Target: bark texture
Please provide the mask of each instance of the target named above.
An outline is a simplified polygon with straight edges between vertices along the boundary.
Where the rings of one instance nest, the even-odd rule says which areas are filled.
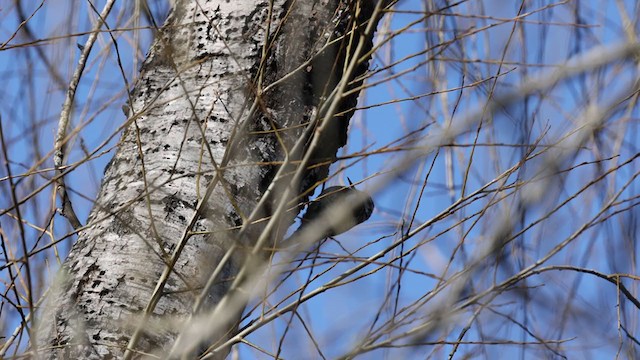
[[[290,160],[300,159],[307,151],[313,151],[312,161],[299,182],[292,185],[290,176],[279,176],[280,188],[293,185],[296,196],[322,182],[338,149],[346,143],[348,121],[357,100],[357,92],[343,99],[336,115],[324,132],[305,131],[307,126],[321,124],[322,106],[340,79],[347,59],[365,26],[353,26],[368,21],[377,2],[328,1],[183,1],[179,0],[147,56],[140,78],[131,94],[129,122],[114,158],[106,170],[98,198],[83,231],[71,251],[39,317],[39,354],[47,358],[120,358],[141,321],[160,277],[170,263],[192,218],[196,220],[172,270],[134,348],[137,354],[149,353],[161,356],[175,342],[180,322],[188,316],[206,281],[233,243],[242,247],[225,266],[205,302],[209,307],[221,301],[246,254],[264,228],[266,220],[250,226],[240,238],[236,233],[254,210],[259,209],[258,219],[269,219],[279,195],[275,190],[264,206],[258,207],[259,201],[272,182],[287,153]],[[271,234],[271,243],[275,243],[296,215],[292,211],[282,218],[281,226]],[[312,136],[322,136],[321,146],[312,150],[307,149]],[[363,75],[368,63],[363,60],[351,77]],[[213,181],[211,196],[197,212],[198,206]],[[327,44],[354,29],[353,36]],[[305,145],[292,153],[301,138]],[[307,200],[304,196],[292,200],[293,204]],[[372,46],[370,37],[363,53]],[[262,89],[278,80],[267,92]],[[356,80],[349,88],[360,85]]]

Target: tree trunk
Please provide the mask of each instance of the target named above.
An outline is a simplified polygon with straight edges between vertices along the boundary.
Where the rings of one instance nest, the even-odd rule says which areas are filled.
[[[366,72],[373,29],[383,4],[369,1],[283,1],[217,1],[179,0],[150,50],[129,101],[129,118],[117,152],[107,168],[92,212],[39,314],[38,354],[48,358],[121,358],[130,345],[129,357],[149,353],[164,357],[174,344],[184,321],[192,312],[197,300],[205,311],[220,303],[249,255],[266,259],[285,231],[311,190],[325,179],[337,150],[345,144],[349,118],[357,99],[357,91],[341,97],[341,93],[360,86],[362,81],[346,82]],[[216,334],[200,347],[223,342],[232,334],[226,331]],[[217,267],[218,273],[214,284],[202,298],[201,292]],[[236,311],[224,329],[235,329],[241,314]],[[253,247],[267,228],[267,240],[257,252]],[[295,211],[278,212],[282,204]],[[213,357],[226,358],[224,350]],[[274,216],[272,227],[266,226]]]

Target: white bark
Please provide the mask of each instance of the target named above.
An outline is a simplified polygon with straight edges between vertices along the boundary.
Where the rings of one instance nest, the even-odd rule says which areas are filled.
[[[138,326],[143,329],[133,351],[160,354],[172,347],[182,321],[189,315],[202,287],[233,243],[249,248],[263,230],[265,221],[248,227],[240,239],[236,231],[255,209],[279,167],[266,162],[280,161],[302,136],[305,124],[319,113],[320,100],[329,72],[335,75],[331,87],[340,76],[344,58],[335,54],[335,46],[256,99],[257,91],[291,73],[321,49],[336,30],[345,31],[351,11],[338,1],[273,1],[269,26],[270,1],[180,1],[153,45],[131,97],[129,122],[116,154],[106,170],[101,189],[84,231],[80,234],[39,317],[39,354],[49,358],[120,358]],[[321,151],[315,150],[314,159],[333,157],[346,140],[348,115],[330,119],[335,123],[324,132]],[[223,297],[247,250],[236,253],[226,265],[205,302],[206,308],[214,305]],[[304,173],[301,184],[293,187],[295,196],[327,175],[328,164]],[[155,305],[149,306],[150,299],[181,241],[185,243]],[[269,217],[278,192],[274,192],[270,201],[260,208],[257,218]],[[182,240],[185,229],[193,217],[197,220],[191,231],[205,231],[211,234],[195,234]],[[215,184],[210,197],[198,214],[196,209],[213,180]],[[357,94],[343,101],[341,109],[353,107]],[[270,235],[272,242],[282,237],[282,228]],[[147,322],[142,322],[145,308],[153,309]],[[289,224],[295,214],[286,214],[281,224]],[[370,14],[372,5],[366,4],[361,14]],[[282,186],[291,184],[289,179],[282,177]],[[280,130],[277,137],[270,131],[275,127]],[[365,63],[357,69],[360,74],[366,67]],[[338,71],[331,72],[335,60]],[[253,104],[258,111],[249,113]],[[302,152],[290,156],[301,158]]]

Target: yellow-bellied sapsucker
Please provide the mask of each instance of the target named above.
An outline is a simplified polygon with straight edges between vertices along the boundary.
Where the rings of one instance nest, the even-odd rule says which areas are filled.
[[[349,180],[350,186],[332,186],[324,189],[317,198],[310,202],[305,213],[302,218],[300,227],[295,231],[298,233],[313,222],[317,222],[317,228],[322,229],[322,233],[316,235],[318,240],[343,233],[347,231],[370,218],[374,209],[374,203],[369,194],[363,191],[357,190]],[[330,208],[336,204],[340,204],[351,207],[351,211],[344,216],[339,214],[340,218],[332,218],[330,214],[324,214],[324,210]]]

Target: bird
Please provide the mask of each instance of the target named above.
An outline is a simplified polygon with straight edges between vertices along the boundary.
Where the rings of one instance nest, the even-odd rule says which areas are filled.
[[[375,207],[373,200],[367,192],[356,189],[351,181],[348,177],[349,186],[333,186],[325,188],[315,199],[308,204],[306,211],[301,220],[301,225],[290,238],[298,234],[307,226],[312,223],[318,222],[318,229],[322,229],[322,233],[317,236],[318,240],[338,235],[347,231],[370,218]],[[334,209],[328,211],[335,211],[339,209],[333,204],[344,204],[341,206],[351,206],[351,211],[344,215],[339,214],[340,218],[333,218],[329,215],[324,213],[326,209]]]

